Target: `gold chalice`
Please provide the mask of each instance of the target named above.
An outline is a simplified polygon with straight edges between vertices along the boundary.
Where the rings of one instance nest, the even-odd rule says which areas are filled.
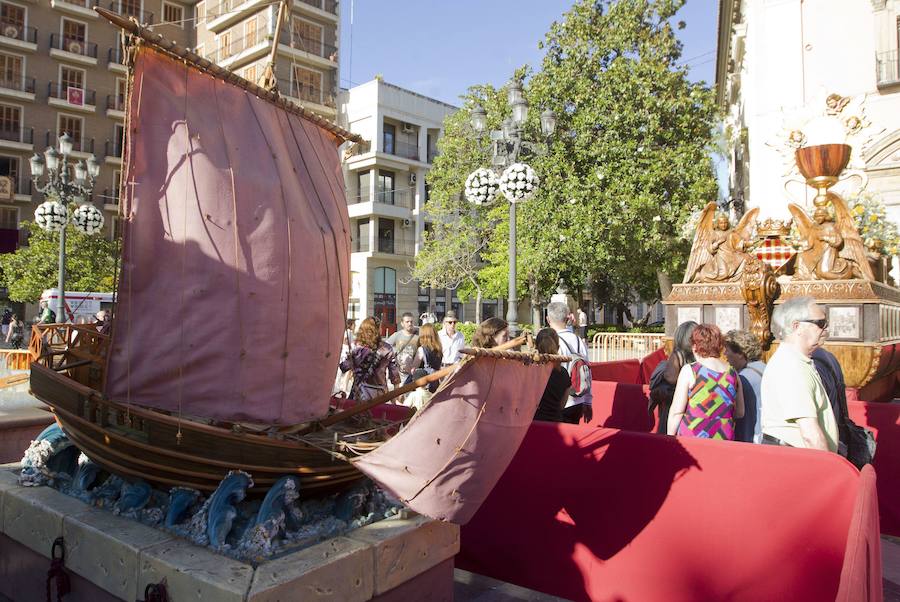
[[[817,190],[817,194],[813,201],[816,207],[825,207],[828,203],[828,189],[838,182],[839,176],[846,167],[850,159],[851,147],[845,144],[825,144],[805,147],[797,149],[795,156],[800,173],[806,178],[806,183]]]

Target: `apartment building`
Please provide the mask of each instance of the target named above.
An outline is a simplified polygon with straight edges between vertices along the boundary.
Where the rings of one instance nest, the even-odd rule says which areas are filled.
[[[410,312],[416,315],[431,311],[441,320],[448,309],[453,309],[462,320],[475,320],[474,303],[461,304],[454,290],[426,288],[412,280],[410,271],[426,230],[430,227],[425,207],[428,197],[427,174],[437,153],[437,144],[445,117],[456,111],[456,107],[382,81],[376,79],[341,92],[338,103],[340,123],[349,130],[362,136],[369,144],[343,161],[352,240],[351,272],[351,294],[348,317],[358,319],[373,315],[379,317],[386,330],[394,329],[402,313]],[[502,314],[503,306],[494,299],[483,302],[483,318]]]
[[[106,216],[105,236],[116,236],[124,131],[126,76],[119,31],[91,10],[94,4],[137,19],[162,35],[254,81],[261,76],[272,46],[277,6],[256,0],[229,0],[219,3],[167,0],[47,0],[0,0],[0,175],[10,178],[10,191],[0,185],[0,252],[11,252],[24,242],[24,232],[19,229],[20,220],[33,220],[33,211],[45,199],[31,187],[29,160],[33,153],[41,153],[66,131],[74,140],[73,158],[83,160],[94,154],[101,166],[92,201]],[[332,120],[336,117],[335,92],[338,80],[337,52],[339,15],[336,0],[294,0],[282,29],[277,52],[277,71],[281,93]]]

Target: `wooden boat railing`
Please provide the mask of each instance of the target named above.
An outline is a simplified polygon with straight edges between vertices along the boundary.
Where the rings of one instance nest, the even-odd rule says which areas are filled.
[[[64,372],[75,381],[97,391],[102,388],[107,353],[109,345],[109,336],[98,331],[96,326],[88,324],[42,324],[33,326],[28,350],[32,361],[59,372]]]

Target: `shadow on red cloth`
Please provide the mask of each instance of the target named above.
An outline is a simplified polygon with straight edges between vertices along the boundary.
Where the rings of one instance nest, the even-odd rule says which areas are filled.
[[[648,394],[645,386],[640,385],[601,381],[593,380],[592,384],[593,402],[593,419],[590,425],[641,432],[652,432],[655,428],[655,417],[651,418],[648,409]]]
[[[583,426],[536,423],[529,431],[513,461],[473,520],[462,529],[458,567],[572,600],[830,600],[837,595],[848,532],[860,482],[858,472],[838,456],[812,451],[667,437]],[[865,569],[880,580],[880,564]]]
[[[876,473],[880,476],[877,487],[881,528],[881,532],[890,535],[900,537],[900,481],[897,477],[900,473],[900,404],[857,401],[848,400],[848,410],[851,418],[856,424],[867,427],[874,432],[877,444],[873,465]]]

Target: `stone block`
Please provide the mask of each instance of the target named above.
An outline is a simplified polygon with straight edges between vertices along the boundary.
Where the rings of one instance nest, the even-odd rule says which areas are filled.
[[[373,547],[375,560],[375,595],[380,594],[390,590],[424,572],[443,561],[456,555],[459,550],[459,527],[453,524],[434,520],[423,516],[417,516],[407,519],[391,519],[378,522],[353,531],[346,536]]]
[[[370,600],[373,593],[373,552],[367,544],[344,537],[337,537],[311,547],[262,564],[256,570],[248,602],[286,602],[296,600],[349,602]]]
[[[176,600],[227,602],[242,602],[250,588],[254,571],[251,565],[239,562],[192,544],[185,540],[173,539],[141,550],[138,581],[138,591],[142,594],[147,584],[160,582],[165,577],[169,599]]]
[[[143,589],[138,590],[140,550],[173,539],[173,536],[162,531],[102,510],[89,510],[82,513],[66,517],[63,523],[63,534],[66,546],[66,567],[112,594],[126,600],[133,600],[143,596]]]
[[[65,495],[49,487],[20,487],[3,490],[3,532],[13,539],[25,545],[40,554],[49,558],[53,541],[63,534],[63,521],[65,516],[82,513],[89,509],[87,505],[76,499]]]
[[[0,466],[0,533],[3,533],[3,519],[4,495],[7,490],[21,487],[18,483],[18,465],[16,469],[8,468],[4,466]]]

